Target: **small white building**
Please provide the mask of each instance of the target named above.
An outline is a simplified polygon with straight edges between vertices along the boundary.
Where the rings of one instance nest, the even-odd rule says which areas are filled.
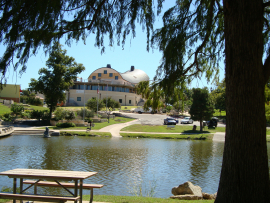
[[[66,106],[82,106],[90,99],[94,97],[101,99],[109,97],[117,101],[123,106],[136,106],[142,99],[140,95],[136,94],[135,89],[135,85],[142,81],[149,81],[149,77],[143,70],[135,69],[132,65],[130,69],[124,73],[120,73],[114,69],[111,68],[110,64],[108,64],[107,67],[103,67],[96,70],[88,76],[88,81],[84,81],[81,79],[75,81],[73,86],[66,92]]]

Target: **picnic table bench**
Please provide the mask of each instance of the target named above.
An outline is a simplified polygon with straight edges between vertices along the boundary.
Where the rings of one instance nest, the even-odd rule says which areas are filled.
[[[8,199],[25,200],[39,201],[52,202],[58,202],[62,203],[68,201],[76,201],[81,197],[79,196],[75,197],[67,196],[53,196],[41,195],[23,194],[4,193],[3,193],[0,193],[0,198],[3,199]]]
[[[74,183],[59,182],[59,185],[57,182],[45,181],[41,181],[37,182],[34,180],[24,180],[23,183],[25,184],[29,184],[34,185],[34,194],[38,193],[37,192],[37,186],[55,187],[61,187],[63,186],[67,188],[75,188],[75,187]],[[90,191],[90,201],[88,202],[92,203],[93,199],[93,189],[96,188],[101,188],[105,185],[99,184],[89,184],[83,183],[82,188],[85,189],[89,189]]]

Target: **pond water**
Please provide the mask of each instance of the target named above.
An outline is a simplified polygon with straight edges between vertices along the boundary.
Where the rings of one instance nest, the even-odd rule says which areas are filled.
[[[13,135],[9,137],[0,139],[0,171],[4,171],[16,168],[30,168],[41,169],[91,171],[95,171],[99,173],[83,182],[88,183],[104,184],[103,188],[94,190],[94,194],[117,195],[139,195],[141,190],[144,196],[153,196],[166,198],[171,196],[171,188],[190,180],[193,184],[198,185],[202,188],[203,192],[212,193],[217,192],[222,161],[224,143],[208,141],[199,141],[181,140],[147,139],[115,138],[77,137],[78,136],[66,137],[62,136],[45,139],[41,136],[35,135]],[[4,176],[0,176],[0,189],[4,187],[12,187],[12,180]],[[268,143],[268,157],[270,157],[270,143]],[[45,193],[52,189],[43,189]],[[84,194],[90,194],[87,190]]]

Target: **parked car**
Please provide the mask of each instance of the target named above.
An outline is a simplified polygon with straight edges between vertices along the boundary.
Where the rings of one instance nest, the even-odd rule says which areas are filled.
[[[193,120],[189,117],[183,117],[185,118],[181,120],[181,124],[192,124],[193,122]]]
[[[169,118],[164,119],[164,125],[176,125],[176,122],[174,118],[167,117]]]
[[[217,127],[218,122],[218,118],[216,117],[211,117],[213,118],[209,121],[207,121],[208,128],[209,127]]]
[[[149,109],[150,110],[146,111],[142,108],[140,107],[137,108],[135,108],[133,112],[140,113],[138,114],[147,113],[153,113],[152,109],[150,106]]]

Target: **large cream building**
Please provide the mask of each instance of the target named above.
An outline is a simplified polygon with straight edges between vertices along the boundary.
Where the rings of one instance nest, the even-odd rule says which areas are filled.
[[[110,64],[108,64],[107,67],[103,67],[96,70],[88,77],[87,81],[80,79],[74,82],[74,86],[70,87],[69,91],[67,91],[67,95],[66,106],[82,106],[90,99],[94,97],[101,99],[109,97],[117,101],[123,106],[135,106],[139,104],[142,100],[141,96],[136,93],[134,89],[136,84],[137,84],[141,81],[149,81],[149,77],[143,70],[135,69],[132,65],[130,69],[124,73],[120,73],[114,69],[111,68]]]

